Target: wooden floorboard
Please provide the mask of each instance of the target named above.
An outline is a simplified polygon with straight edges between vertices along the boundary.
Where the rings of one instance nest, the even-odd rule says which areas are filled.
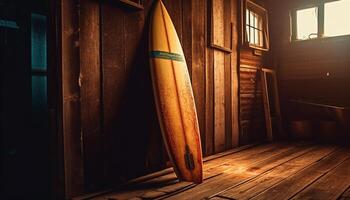
[[[246,162],[238,162],[219,176],[217,176],[204,182],[204,184],[200,184],[190,189],[177,194],[170,197],[167,199],[198,199],[209,198],[228,188],[241,183],[250,179],[260,174],[288,161],[305,153],[313,147],[307,146],[299,146],[297,147],[292,147],[285,150],[277,150],[263,156],[256,157],[252,157]]]
[[[288,177],[293,175],[299,171],[314,163],[328,155],[337,148],[329,146],[327,147],[323,147],[317,148],[305,154],[279,166],[274,168],[266,173],[262,174],[255,178],[250,181],[236,187],[234,187],[219,194],[220,197],[223,197],[237,199],[247,199],[251,198]]]
[[[342,163],[334,169],[324,176],[319,179],[299,193],[292,199],[296,200],[311,199],[320,199],[318,200],[328,199],[337,200],[342,194],[350,185],[350,159],[348,159]]]
[[[252,199],[265,199],[278,200],[289,199],[297,194],[306,187],[311,184],[319,178],[336,167],[350,157],[349,156],[348,151],[339,150],[310,166],[304,169],[292,176],[277,184],[256,196]]]
[[[131,199],[135,200],[154,199],[173,199],[177,200],[196,199],[226,200],[231,199],[288,199],[292,198],[297,199],[333,199],[350,200],[350,156],[350,148],[345,149],[343,147],[320,145],[302,142],[298,143],[277,143],[257,145],[251,147],[238,149],[218,155],[206,160],[204,164],[204,182],[200,184],[179,181],[176,176],[172,171],[168,170],[163,174],[159,172],[159,176],[152,175],[141,178],[117,190],[88,199],[101,200],[122,200]]]
[[[116,199],[120,200],[127,199],[137,196],[138,197],[144,197],[148,195],[148,193],[154,193],[154,191],[166,192],[168,194],[174,193],[186,188],[195,186],[195,184],[188,182],[180,182],[176,177],[175,173],[171,173],[166,175],[155,178],[136,185],[132,185],[131,188],[125,188],[120,192],[110,193],[103,196],[107,199]],[[216,176],[230,166],[232,162],[242,162],[252,157],[259,156],[263,154],[269,155],[270,153],[280,149],[293,148],[294,145],[288,144],[265,144],[254,147],[256,148],[251,148],[221,157],[222,158],[206,161],[204,167],[204,179],[206,180]]]

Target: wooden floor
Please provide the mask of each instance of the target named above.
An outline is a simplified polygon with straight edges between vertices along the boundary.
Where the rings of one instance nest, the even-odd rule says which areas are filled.
[[[335,199],[350,200],[350,148],[337,146],[314,144],[301,142],[299,143],[281,143],[254,145],[235,149],[230,152],[219,155],[220,156],[206,158],[204,165],[204,182],[198,185],[186,182],[179,182],[176,178],[175,174],[171,173],[146,180],[140,183],[134,183],[121,189],[113,191],[90,198],[98,200],[147,199],[178,199],[182,200],[189,199],[210,199],[214,200],[237,199],[266,199],[270,200],[293,199]]]

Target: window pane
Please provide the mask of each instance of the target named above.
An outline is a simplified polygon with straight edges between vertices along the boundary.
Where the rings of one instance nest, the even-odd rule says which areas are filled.
[[[263,32],[261,31],[259,31],[259,37],[260,35],[259,40],[259,46],[263,47],[262,46],[264,45],[263,40]]]
[[[254,44],[259,45],[259,38],[258,31],[259,30],[255,29],[255,40]]]
[[[254,26],[254,13],[252,12],[250,12],[250,25],[253,26]]]
[[[254,28],[251,27],[250,29],[250,33],[251,37],[250,43],[254,44],[255,39]]]
[[[249,20],[250,12],[247,8],[246,13],[246,24],[249,25],[249,22],[250,18]]]
[[[31,59],[32,69],[46,70],[47,66],[47,56],[46,51],[47,53],[46,28],[46,17],[42,15],[36,14],[31,14]]]
[[[250,37],[249,30],[249,26],[246,26],[246,37],[248,41],[249,43],[250,41]]]
[[[304,9],[300,10],[297,11],[297,39],[304,40],[309,39],[310,34],[317,34],[318,32],[318,22],[317,7],[313,7],[313,8]]]
[[[262,35],[260,30],[264,29],[263,28],[263,21],[262,16],[252,11],[247,9],[246,14],[246,30],[247,34],[248,42],[253,45],[262,47],[263,45],[263,35]]]
[[[350,34],[350,0],[342,0],[333,2],[327,3],[325,3],[325,36],[336,36]]]
[[[256,28],[260,27],[258,25],[258,19],[259,17],[256,13],[255,16],[255,20],[254,27]]]
[[[42,110],[46,109],[47,105],[47,80],[46,76],[32,76],[32,106],[34,110]]]

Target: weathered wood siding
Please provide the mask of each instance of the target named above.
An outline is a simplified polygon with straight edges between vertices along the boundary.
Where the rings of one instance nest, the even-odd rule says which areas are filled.
[[[261,82],[261,74],[260,67],[271,67],[267,66],[265,61],[268,55],[268,52],[261,52],[262,55],[255,55],[253,49],[245,46],[246,45],[241,45],[240,52],[240,71],[239,75],[240,81],[240,137],[240,144],[246,144],[254,141],[258,141],[263,140],[266,136],[266,130],[264,112],[262,91]],[[266,8],[266,1],[262,0],[256,0],[252,1]],[[242,24],[246,22],[241,21]]]
[[[111,1],[75,0],[61,0],[61,19],[63,107],[63,135],[66,197],[70,197],[112,186],[138,176],[164,168],[169,165],[161,136],[154,105],[148,57],[148,32],[149,16],[154,0],[144,0],[144,10],[131,9]],[[184,50],[192,82],[200,127],[203,152],[206,156],[226,150],[239,145],[238,103],[239,98],[237,58],[238,32],[238,0],[228,0],[230,11],[223,21],[232,22],[233,34],[218,34],[225,44],[232,43],[233,48],[232,53],[227,53],[211,48],[209,44],[209,17],[210,1],[194,0],[163,0],[174,23]]]

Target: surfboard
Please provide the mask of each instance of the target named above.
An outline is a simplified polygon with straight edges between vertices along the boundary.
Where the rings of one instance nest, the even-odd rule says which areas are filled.
[[[150,25],[149,46],[151,73],[157,113],[165,146],[169,156],[173,164],[174,171],[179,179],[197,183],[201,183],[203,179],[203,168],[202,153],[200,139],[200,134],[193,92],[188,70],[182,47],[171,19],[163,3],[159,0],[155,4],[151,18]]]

